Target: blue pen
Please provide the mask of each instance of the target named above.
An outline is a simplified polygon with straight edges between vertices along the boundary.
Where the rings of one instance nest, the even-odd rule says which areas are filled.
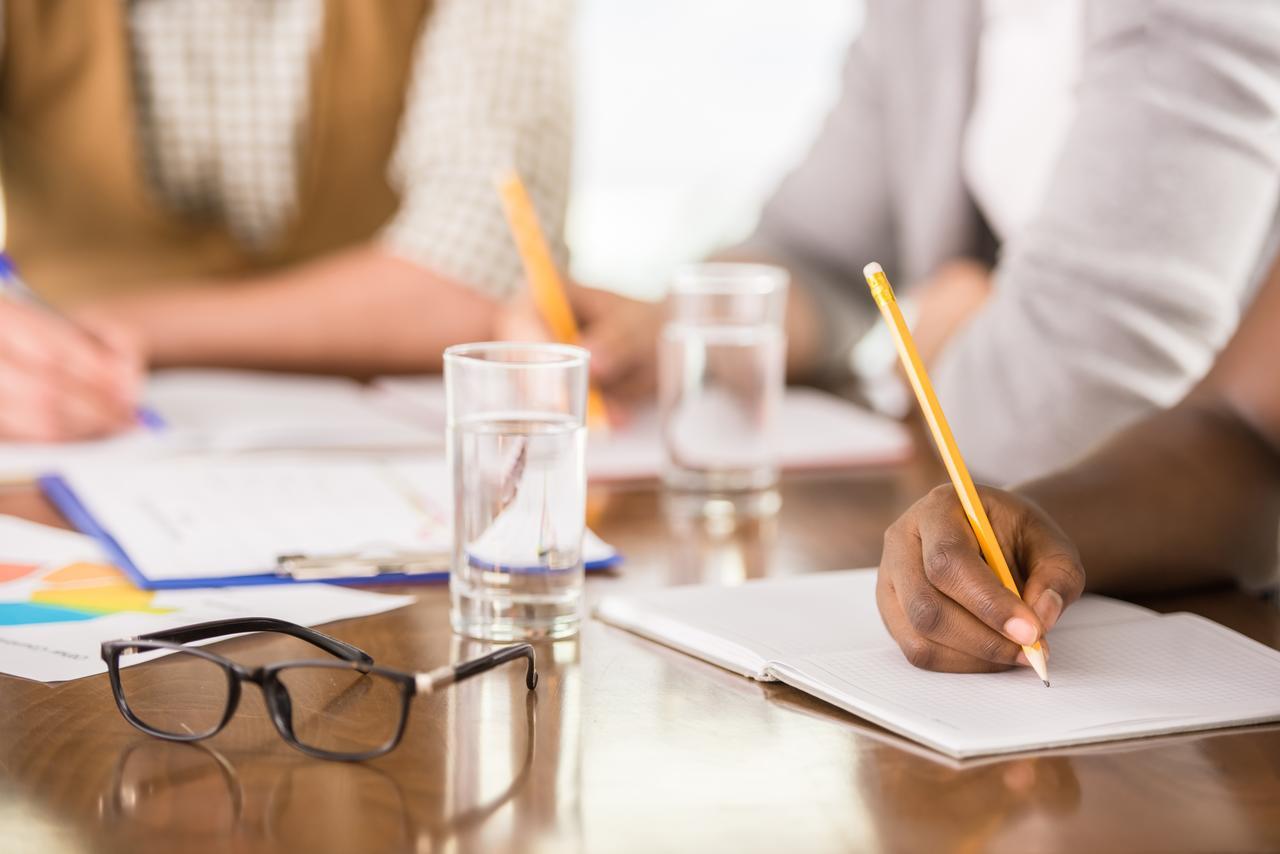
[[[54,309],[23,281],[19,275],[11,258],[6,252],[0,250],[0,289],[7,291],[10,296],[16,299],[37,305],[48,311],[56,313]]]
[[[0,293],[18,301],[34,305],[63,319],[74,326],[74,321],[66,317],[31,288],[25,282],[18,273],[16,267],[7,252],[0,251]],[[146,407],[138,407],[137,418],[140,425],[154,432],[164,429],[164,419],[156,412]],[[106,345],[89,330],[76,326],[86,335],[100,345]]]

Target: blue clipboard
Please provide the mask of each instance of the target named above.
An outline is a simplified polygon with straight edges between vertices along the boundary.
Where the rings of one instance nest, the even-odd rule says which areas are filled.
[[[448,580],[448,571],[429,572],[416,574],[385,572],[369,576],[297,579],[283,573],[270,573],[200,578],[153,580],[146,577],[116,540],[89,511],[71,487],[61,476],[51,474],[39,477],[37,482],[44,495],[76,529],[99,542],[113,563],[122,569],[139,588],[150,590],[171,590],[196,588],[318,583],[355,584],[384,584],[438,582]],[[599,571],[612,568],[622,561],[622,555],[615,551],[610,557],[585,563],[586,571]]]

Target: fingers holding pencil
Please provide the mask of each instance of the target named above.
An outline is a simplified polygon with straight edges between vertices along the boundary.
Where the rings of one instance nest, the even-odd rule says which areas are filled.
[[[920,668],[952,672],[988,672],[1028,663],[1019,647],[1043,640],[1065,609],[1078,599],[1084,587],[1084,572],[1075,549],[1064,533],[1034,504],[1014,494],[986,488],[979,490],[998,538],[1007,545],[1011,565],[1022,577],[1025,601],[1004,587],[988,567],[952,487],[940,486],[916,503],[886,533],[876,596],[884,623],[907,657]]]

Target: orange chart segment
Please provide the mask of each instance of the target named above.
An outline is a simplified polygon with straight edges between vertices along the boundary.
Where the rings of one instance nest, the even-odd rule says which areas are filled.
[[[152,607],[154,592],[136,588],[120,569],[109,565],[86,563],[75,563],[55,570],[41,579],[43,586],[32,594],[31,603],[56,606],[95,615],[104,615],[122,612],[169,613],[174,609]]]
[[[33,564],[14,564],[0,563],[0,583],[4,583],[14,581],[29,575],[39,567]]]

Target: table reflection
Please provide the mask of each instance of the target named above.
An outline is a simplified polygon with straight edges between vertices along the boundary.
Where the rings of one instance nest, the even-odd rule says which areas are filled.
[[[780,503],[776,492],[768,491],[769,498],[752,502],[751,512],[741,512],[738,503],[725,499],[689,502],[687,495],[664,494],[662,509],[668,535],[670,584],[712,583],[730,585],[767,575],[772,562],[778,535],[778,511]]]
[[[524,792],[511,803],[511,809],[479,815],[473,805],[495,797],[491,794],[511,778],[515,757],[494,734],[502,729],[502,711],[513,703],[512,692],[523,691],[522,683],[496,680],[471,680],[457,686],[457,701],[451,704],[448,743],[450,773],[437,822],[457,836],[461,850],[487,851],[516,839],[535,848],[537,840],[554,838],[557,851],[581,848],[581,693],[580,640],[575,638],[535,645],[541,678],[537,693],[541,707],[537,735],[537,760],[531,754],[523,758]],[[450,653],[456,661],[483,654],[490,646],[455,636]]]
[[[961,852],[991,851],[994,841],[1016,823],[1025,828],[1033,825],[1022,820],[1036,812],[1062,818],[1077,811],[1081,804],[1081,786],[1071,756],[1037,756],[994,761],[981,765],[956,766],[898,753],[887,753],[869,761],[866,756],[858,765],[859,785],[867,800],[867,811],[886,850],[928,850],[944,842],[950,850]],[[1029,850],[1040,850],[1039,840],[1024,838]]]
[[[109,789],[98,798],[99,819],[109,824],[129,822],[141,827],[170,832],[175,830],[185,836],[227,835],[235,829],[243,816],[243,792],[235,768],[218,752],[199,744],[185,744],[146,739],[132,743],[122,751],[113,769]]]
[[[410,759],[408,741],[396,751],[397,762],[344,763],[315,760],[268,751],[233,762],[212,746],[141,739],[128,745],[118,756],[107,788],[98,798],[98,818],[105,831],[122,840],[138,840],[131,850],[142,850],[162,837],[167,850],[186,841],[270,846],[286,843],[291,850],[368,850],[375,840],[377,850],[429,851],[454,838],[462,839],[508,807],[528,787],[533,770],[538,729],[538,695],[521,689],[508,711],[523,707],[523,714],[514,715],[477,708],[466,736],[474,742]],[[466,706],[477,698],[461,698],[450,707]],[[509,687],[494,679],[495,690],[505,692]],[[486,680],[474,680],[460,686],[485,684]]]

